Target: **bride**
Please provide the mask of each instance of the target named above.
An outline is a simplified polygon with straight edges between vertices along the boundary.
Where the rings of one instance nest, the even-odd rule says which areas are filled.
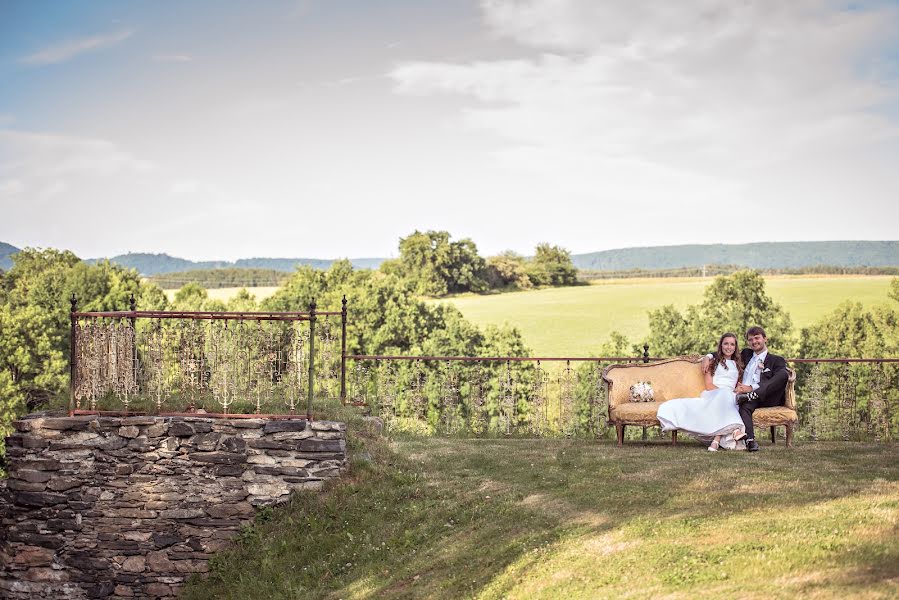
[[[735,398],[735,387],[744,368],[739,349],[736,335],[728,332],[720,338],[716,352],[708,355],[702,359],[702,368],[705,379],[705,389],[698,398],[687,398],[673,399],[663,403],[658,410],[657,417],[662,426],[662,431],[681,430],[702,441],[711,442],[708,451],[716,451],[720,448],[734,449],[745,436],[744,425],[739,413]]]

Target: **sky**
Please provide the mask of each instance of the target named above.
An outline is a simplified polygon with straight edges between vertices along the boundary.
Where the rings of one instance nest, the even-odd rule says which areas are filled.
[[[395,257],[399,237],[430,228],[473,239],[484,256],[510,250],[529,255],[537,243],[549,242],[579,253],[616,248],[675,244],[899,238],[899,3],[811,1],[459,0],[340,0],[143,2],[44,0],[0,0],[0,240],[19,246],[66,248],[85,258],[132,252],[163,252],[193,260],[259,257]]]

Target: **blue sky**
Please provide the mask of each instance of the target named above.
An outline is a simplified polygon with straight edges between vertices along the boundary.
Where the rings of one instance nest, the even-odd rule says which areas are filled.
[[[130,251],[163,251],[193,259],[262,256],[391,256],[399,238],[415,229],[447,229],[456,237],[471,237],[486,254],[510,249],[525,253],[544,240],[578,251],[660,244],[840,239],[896,239],[899,145],[899,6],[895,3],[789,2],[738,3],[691,0],[675,3],[575,0],[348,2],[53,2],[0,0],[0,239],[21,246],[65,247],[87,258]]]

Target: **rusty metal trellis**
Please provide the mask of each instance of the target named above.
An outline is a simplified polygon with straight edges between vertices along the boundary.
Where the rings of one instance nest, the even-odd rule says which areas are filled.
[[[211,416],[236,414],[290,416],[298,413],[305,397],[305,418],[312,419],[317,360],[322,363],[319,372],[324,392],[334,396],[334,383],[337,379],[334,331],[328,319],[333,316],[341,316],[341,354],[345,356],[346,308],[345,297],[342,311],[316,311],[314,300],[307,312],[147,311],[137,311],[132,295],[129,311],[77,312],[77,299],[72,296],[70,315],[71,336],[70,351],[70,413],[95,412],[113,407],[116,411],[170,414],[186,411],[201,411]],[[326,324],[321,328],[321,359],[314,356],[316,318],[322,318]],[[343,400],[346,396],[345,377],[340,377],[338,393]]]

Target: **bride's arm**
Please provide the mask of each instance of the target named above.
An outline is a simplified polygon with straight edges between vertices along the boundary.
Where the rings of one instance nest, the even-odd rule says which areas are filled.
[[[708,356],[704,356],[701,363],[702,369],[704,375],[705,383],[705,390],[714,390],[718,388],[712,382],[713,378],[711,372],[710,374],[708,368],[711,360]]]

